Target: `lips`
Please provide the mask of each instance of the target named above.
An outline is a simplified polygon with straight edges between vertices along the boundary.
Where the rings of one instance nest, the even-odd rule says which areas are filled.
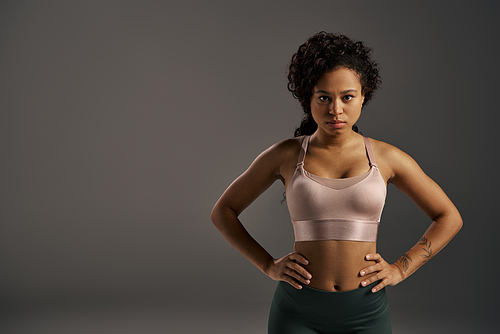
[[[327,122],[327,125],[333,128],[341,128],[347,124],[343,121],[337,120],[333,120],[335,121],[331,121]]]

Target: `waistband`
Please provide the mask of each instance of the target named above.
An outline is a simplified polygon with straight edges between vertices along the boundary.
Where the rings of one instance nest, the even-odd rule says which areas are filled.
[[[286,282],[280,281],[275,292],[273,302],[281,309],[292,314],[301,315],[309,314],[318,317],[331,318],[334,314],[336,318],[348,320],[360,316],[364,317],[370,314],[378,313],[389,307],[385,288],[384,288],[372,294],[371,289],[381,281],[375,282],[367,286],[347,291],[337,291],[333,292],[321,290],[305,286],[301,289],[296,289]]]

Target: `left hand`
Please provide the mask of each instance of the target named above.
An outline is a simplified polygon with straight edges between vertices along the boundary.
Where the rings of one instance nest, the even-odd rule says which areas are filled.
[[[360,276],[365,276],[371,273],[377,273],[367,278],[361,282],[362,286],[366,286],[376,281],[380,280],[382,281],[371,290],[372,292],[376,292],[388,285],[394,286],[400,282],[404,279],[400,269],[394,264],[389,264],[382,258],[380,254],[376,253],[374,254],[368,254],[365,256],[366,260],[374,260],[376,264],[369,266],[365,268],[360,271]]]

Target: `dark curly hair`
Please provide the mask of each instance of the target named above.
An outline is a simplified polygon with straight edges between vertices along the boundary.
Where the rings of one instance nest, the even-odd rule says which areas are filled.
[[[372,49],[367,47],[360,41],[355,41],[342,34],[334,34],[321,31],[308,39],[292,57],[288,75],[288,89],[292,94],[294,98],[298,99],[305,113],[300,125],[295,131],[294,136],[311,135],[316,131],[317,125],[312,117],[310,103],[314,86],[323,73],[342,67],[352,70],[358,74],[364,96],[363,106],[367,104],[381,84],[378,65],[371,57]],[[355,124],[352,129],[358,133],[358,129]]]

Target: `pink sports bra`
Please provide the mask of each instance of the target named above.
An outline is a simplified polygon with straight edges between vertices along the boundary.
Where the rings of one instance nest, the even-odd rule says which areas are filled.
[[[353,241],[376,242],[379,224],[386,197],[386,185],[376,163],[370,141],[367,137],[363,137],[371,168],[368,172],[354,177],[338,179],[332,179],[320,177],[307,172],[303,167],[310,136],[305,136],[303,140],[296,171],[289,182],[286,191],[286,199],[292,222],[296,241],[335,240],[348,240]]]

